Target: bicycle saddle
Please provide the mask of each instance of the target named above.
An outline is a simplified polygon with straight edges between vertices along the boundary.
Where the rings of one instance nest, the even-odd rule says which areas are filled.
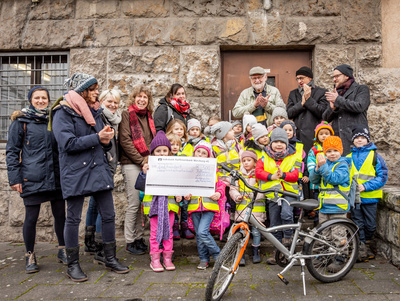
[[[314,199],[305,199],[307,200],[299,201],[294,201],[290,202],[290,206],[295,207],[302,208],[307,210],[311,210],[315,209],[319,207],[319,201]]]

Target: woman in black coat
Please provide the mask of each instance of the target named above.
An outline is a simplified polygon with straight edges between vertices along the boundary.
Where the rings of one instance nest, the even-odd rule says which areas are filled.
[[[179,84],[175,83],[171,87],[169,91],[165,97],[159,101],[159,104],[157,108],[154,113],[154,119],[155,127],[157,132],[161,130],[165,132],[169,123],[173,119],[178,119],[182,120],[187,127],[187,121],[192,118],[190,106],[186,99],[186,92],[183,86]]]
[[[117,273],[129,273],[129,268],[120,264],[116,257],[115,224],[115,213],[112,193],[113,185],[113,180],[108,163],[106,152],[111,149],[111,140],[114,136],[114,130],[109,126],[104,126],[101,115],[102,109],[98,100],[99,94],[97,80],[92,76],[81,73],[76,73],[66,81],[70,91],[64,95],[63,100],[53,108],[54,117],[52,126],[59,148],[59,154],[61,182],[63,196],[67,201],[67,217],[64,232],[68,264],[67,276],[77,282],[84,281],[88,279],[81,269],[79,263],[79,244],[78,237],[83,205],[85,196],[93,196],[99,210],[102,221],[102,230],[103,246],[106,267]]]
[[[39,270],[36,259],[34,248],[36,233],[36,225],[40,211],[41,203],[50,201],[54,220],[54,225],[59,245],[59,249],[57,257],[59,262],[67,264],[63,231],[65,222],[65,202],[62,196],[59,178],[58,152],[56,142],[52,132],[47,131],[48,117],[49,94],[46,88],[38,86],[30,90],[28,96],[30,104],[29,108],[14,112],[11,118],[14,122],[10,125],[6,150],[6,156],[9,184],[14,191],[18,191],[23,199],[25,207],[25,219],[23,227],[23,234],[26,251],[26,273],[33,273]]]

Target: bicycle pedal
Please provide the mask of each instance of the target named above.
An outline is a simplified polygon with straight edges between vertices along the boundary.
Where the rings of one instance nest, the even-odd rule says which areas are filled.
[[[286,279],[280,274],[277,275],[280,280],[286,285],[290,284],[288,283],[290,282]]]

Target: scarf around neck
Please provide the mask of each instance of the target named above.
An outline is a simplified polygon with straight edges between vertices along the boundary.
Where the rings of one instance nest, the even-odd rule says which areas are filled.
[[[158,220],[157,221],[157,229],[156,240],[159,245],[163,240],[168,240],[170,236],[170,228],[168,208],[168,196],[153,196],[153,198],[150,207],[149,214],[149,218],[157,216]]]
[[[114,128],[119,127],[118,126],[121,121],[122,117],[121,118],[121,113],[117,110],[113,113],[107,108],[102,104],[101,107],[103,108],[103,112],[102,112],[106,118],[111,124]]]
[[[343,96],[347,91],[355,80],[354,79],[353,77],[350,77],[347,81],[337,88],[336,90],[340,96]]]
[[[277,152],[273,151],[270,145],[269,146],[265,148],[267,155],[276,161],[283,161],[289,154],[289,147],[288,147],[284,150],[281,152]]]
[[[137,149],[141,156],[145,157],[151,154],[146,144],[143,136],[143,132],[140,125],[137,115],[143,116],[147,116],[148,121],[151,132],[153,137],[155,136],[156,132],[154,121],[152,117],[150,112],[147,108],[141,110],[135,105],[131,105],[129,108],[129,121],[131,132],[132,137],[132,141],[136,149]]]
[[[43,121],[47,121],[49,117],[49,110],[48,108],[42,109],[37,109],[31,104],[30,106],[25,108],[21,110],[28,118],[31,118],[37,120]]]
[[[172,106],[180,113],[186,117],[190,112],[190,106],[188,102],[186,102],[183,104],[181,100],[173,98],[172,97],[171,102],[170,100]]]
[[[91,111],[90,108],[94,109],[96,112],[100,107],[100,103],[97,101],[93,104],[88,105],[84,98],[78,94],[78,93],[73,90],[69,90],[64,96],[65,99],[71,107],[78,115],[83,117],[85,119],[86,123],[92,126],[95,126],[96,124],[95,120]]]
[[[304,94],[304,88],[299,86],[298,85],[298,90],[302,97]],[[313,80],[311,80],[307,85],[312,88],[315,88],[315,85]]]

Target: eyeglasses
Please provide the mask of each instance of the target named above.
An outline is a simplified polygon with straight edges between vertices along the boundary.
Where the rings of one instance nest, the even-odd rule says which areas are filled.
[[[301,76],[303,77],[296,77],[296,81],[302,81],[307,77]]]
[[[334,74],[332,78],[335,79],[336,79],[343,75],[344,74],[336,74],[335,76]]]
[[[249,78],[253,81],[258,81],[256,80],[260,81],[265,77],[263,76],[252,76]]]

